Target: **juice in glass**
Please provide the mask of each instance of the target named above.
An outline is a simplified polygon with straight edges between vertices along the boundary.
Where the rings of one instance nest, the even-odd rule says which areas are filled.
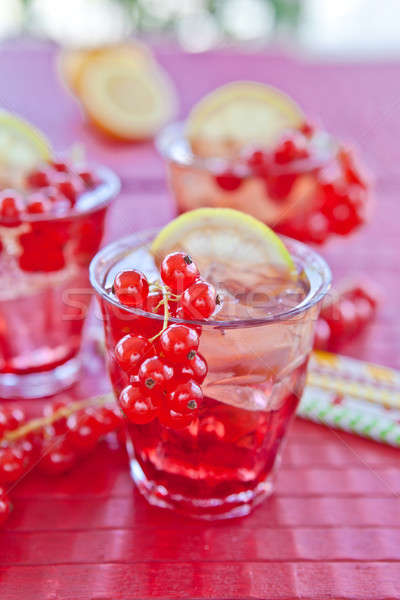
[[[246,269],[216,261],[202,266],[201,275],[214,285],[223,300],[215,314],[207,321],[170,318],[170,323],[185,324],[201,333],[198,353],[209,369],[201,375],[203,398],[195,417],[186,427],[174,428],[161,416],[145,424],[128,423],[128,447],[132,476],[139,489],[151,504],[171,508],[195,517],[210,519],[245,515],[273,490],[274,473],[278,464],[283,442],[304,388],[308,357],[312,348],[314,325],[318,315],[320,302],[330,286],[330,272],[322,258],[312,250],[298,242],[286,238],[285,243],[296,265],[297,277],[291,280],[262,266]],[[126,269],[139,269],[150,281],[160,276],[149,248],[156,232],[150,231],[131,236],[108,246],[98,253],[91,265],[91,281],[99,297],[104,321],[108,369],[117,399],[134,378],[122,369],[116,357],[116,345],[127,334],[152,338],[163,327],[163,315],[122,306],[114,294],[114,281],[117,274]]]
[[[63,196],[49,187],[39,187],[25,197],[13,192],[3,191],[0,218],[0,398],[39,397],[56,393],[76,381],[80,366],[79,355],[83,327],[91,296],[88,275],[89,263],[99,248],[103,234],[106,214],[111,201],[119,191],[119,181],[112,172],[103,167],[89,173],[94,179],[90,186],[82,186],[82,192],[72,204]],[[60,182],[67,182],[66,193],[72,192],[63,173],[55,174]]]

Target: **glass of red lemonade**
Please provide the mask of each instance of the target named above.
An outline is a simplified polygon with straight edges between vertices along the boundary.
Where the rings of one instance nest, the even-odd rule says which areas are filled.
[[[21,191],[6,189],[0,195],[0,398],[40,397],[56,393],[75,382],[79,373],[82,332],[91,297],[88,275],[89,263],[99,248],[103,235],[106,215],[111,201],[118,193],[120,186],[118,178],[107,168],[79,169],[62,162],[54,162],[42,166],[28,175]]]
[[[157,231],[146,231],[105,246],[91,263],[91,281],[99,297],[104,322],[108,368],[115,394],[127,419],[127,442],[132,476],[139,489],[151,504],[176,510],[194,517],[210,519],[243,516],[273,491],[274,476],[283,442],[302,394],[319,306],[330,285],[330,271],[323,259],[314,251],[301,243],[285,238],[284,243],[294,264],[295,274],[290,277],[260,260],[255,264],[227,259],[229,253],[237,250],[237,243],[231,246],[229,252],[217,259],[193,254],[190,259],[185,246],[179,258],[166,257],[160,265],[152,250]],[[199,268],[201,280],[189,281],[179,291],[172,285],[170,295],[165,296],[166,262],[179,259],[187,271]],[[130,302],[128,296],[135,286],[142,302]],[[204,247],[216,247],[215,236],[210,232]],[[142,297],[144,279],[149,286]],[[250,245],[243,250],[250,256],[252,251]],[[164,303],[168,301],[167,323]]]

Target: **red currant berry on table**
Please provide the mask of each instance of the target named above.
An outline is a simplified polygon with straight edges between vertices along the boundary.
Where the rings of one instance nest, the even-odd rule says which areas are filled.
[[[0,438],[7,431],[15,430],[19,427],[25,422],[26,418],[25,412],[21,408],[15,407],[0,407]]]
[[[140,272],[136,270],[126,270],[117,274],[114,281],[113,288],[113,292],[121,303],[129,307],[144,308],[146,305],[149,289],[149,285],[145,276]]]
[[[11,503],[4,489],[0,487],[0,526],[2,526],[5,522],[11,513],[12,507]]]
[[[191,285],[192,285],[199,276],[198,268],[192,260],[190,256],[182,252],[175,252],[166,256],[162,262],[160,271],[163,282],[175,293],[181,293]]]
[[[68,441],[75,450],[84,452],[92,450],[96,445],[102,433],[100,426],[94,415],[88,411],[72,414],[67,421],[67,437]]]
[[[331,331],[331,338],[333,342],[339,342],[343,339],[347,338],[354,334],[357,329],[357,316],[355,306],[351,300],[343,298],[340,298],[338,302],[331,308],[331,313],[329,317],[323,314],[327,321]]]
[[[45,417],[51,417],[58,411],[67,407],[69,402],[62,400],[58,400],[50,404],[47,404],[44,408],[43,413]],[[64,417],[58,419],[52,423],[53,430],[58,434],[65,433],[67,426],[67,419]]]
[[[123,389],[119,396],[118,403],[123,413],[129,422],[140,425],[150,423],[158,414],[159,408],[155,399],[145,393],[139,383],[133,383]]]
[[[12,448],[7,447],[0,449],[0,484],[7,484],[15,482],[23,475],[25,470],[23,457]]]
[[[123,423],[121,415],[117,408],[105,406],[102,406],[93,411],[94,417],[99,426],[99,430],[101,431],[102,435],[116,431],[120,429]]]
[[[26,178],[26,183],[29,188],[34,189],[38,189],[46,187],[50,185],[51,181],[51,177],[50,173],[48,169],[37,169],[28,174]]]
[[[76,464],[77,456],[68,441],[62,437],[58,438],[50,437],[44,441],[42,452],[42,458],[39,464],[40,470],[49,475],[59,475],[71,469]]]
[[[208,367],[206,361],[200,354],[196,353],[195,357],[191,361],[186,364],[182,365],[180,370],[176,369],[175,375],[178,382],[183,383],[192,380],[201,385],[205,379],[207,375],[208,371]]]
[[[24,204],[22,199],[16,191],[12,190],[5,190],[0,193],[0,218],[12,221],[17,220],[20,216],[24,209]]]
[[[307,241],[317,244],[321,244],[326,241],[330,234],[330,224],[328,218],[324,215],[318,212],[310,214],[307,218],[305,225],[305,237]]]
[[[182,305],[184,315],[188,318],[196,320],[206,319],[212,315],[215,310],[217,305],[219,302],[219,298],[214,287],[207,282],[201,280],[197,281],[184,292],[181,299],[181,307]]]
[[[168,360],[173,363],[182,363],[194,360],[199,344],[199,335],[195,330],[185,325],[173,324],[163,331],[160,337],[160,342],[161,348]]]
[[[144,337],[140,335],[134,336],[129,334],[119,340],[115,347],[115,355],[118,363],[125,372],[129,374],[136,374],[140,365],[146,357],[150,357],[153,352],[150,342]]]
[[[170,384],[174,374],[173,368],[162,359],[157,356],[155,356],[145,360],[141,365],[138,372],[139,380],[145,390],[152,394],[162,394]]]
[[[346,191],[339,189],[334,184],[324,184],[322,188],[324,199],[321,211],[328,219],[331,231],[339,235],[346,235],[364,223],[365,219],[363,214],[365,201],[364,196],[365,192],[360,188],[353,187]]]
[[[218,186],[223,190],[227,192],[232,192],[237,190],[241,185],[243,181],[243,178],[231,171],[226,171],[215,176],[215,180]]]
[[[191,413],[199,408],[199,406],[203,398],[203,394],[199,385],[192,381],[188,381],[188,382],[180,384],[168,396],[167,404],[169,409],[181,414]]]

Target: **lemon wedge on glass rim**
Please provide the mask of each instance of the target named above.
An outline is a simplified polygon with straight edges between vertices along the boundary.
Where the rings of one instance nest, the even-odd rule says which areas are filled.
[[[289,96],[272,86],[250,81],[237,81],[222,86],[207,95],[194,106],[186,122],[185,133],[195,154],[202,157],[231,156],[238,152],[243,146],[251,144],[265,146],[271,146],[276,143],[286,129],[298,128],[305,121],[305,117],[301,109]]]
[[[41,163],[51,159],[52,153],[50,144],[44,135],[36,128],[28,122],[21,118],[5,110],[0,109],[0,183],[3,185],[18,185],[20,179],[27,171],[32,169]]]
[[[182,214],[162,229],[152,243],[150,250],[158,267],[167,253],[178,251],[183,251],[188,253],[197,263],[201,271],[204,266],[215,262],[226,263],[237,266],[241,269],[248,267],[261,266],[270,267],[292,278],[297,276],[297,271],[290,254],[282,241],[268,226],[251,216],[236,210],[227,208],[201,208]]]

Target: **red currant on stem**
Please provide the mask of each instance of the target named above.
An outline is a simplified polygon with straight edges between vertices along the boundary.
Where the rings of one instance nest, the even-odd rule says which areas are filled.
[[[179,384],[168,396],[167,404],[169,409],[181,414],[191,413],[199,408],[199,406],[203,398],[203,394],[199,385],[193,381],[188,381],[188,382]]]
[[[138,374],[140,382],[146,391],[152,395],[162,394],[166,390],[172,379],[174,374],[173,368],[158,356],[154,356],[145,360],[140,366]]]
[[[43,448],[42,447],[43,456],[39,464],[40,470],[49,475],[59,475],[71,469],[75,465],[77,458],[75,451],[71,447],[68,441],[64,437],[56,438],[50,437],[44,441]]]
[[[79,177],[80,177],[86,186],[86,187],[90,188],[94,188],[95,187],[97,183],[97,179],[93,173],[91,171],[87,170],[82,170],[78,172]]]
[[[197,352],[192,360],[186,364],[182,365],[180,370],[177,368],[175,372],[175,375],[178,382],[184,383],[190,380],[194,380],[197,384],[201,385],[206,377],[207,376],[208,368],[207,364],[204,358]]]
[[[160,344],[166,358],[172,363],[184,363],[188,361],[192,361],[195,357],[199,344],[199,335],[195,330],[185,325],[173,324],[166,328],[162,333],[160,337]]]
[[[200,275],[197,267],[189,255],[182,252],[176,252],[168,255],[162,261],[160,272],[163,282],[175,293],[181,293],[191,285]]]
[[[147,300],[149,289],[149,285],[145,276],[140,272],[136,270],[126,270],[117,274],[114,281],[113,288],[113,292],[121,303],[129,307],[144,308]]]
[[[99,423],[93,414],[88,410],[83,412],[72,414],[67,421],[67,429],[68,431],[67,438],[72,447],[76,450],[86,452],[92,450],[96,445],[102,433]]]
[[[25,470],[24,463],[22,456],[17,453],[13,448],[8,447],[0,449],[0,484],[7,484],[12,483],[16,481],[23,475]]]
[[[134,424],[143,425],[151,422],[158,414],[159,408],[156,399],[150,395],[145,395],[139,383],[136,382],[129,385],[123,389],[119,396],[118,402],[121,409],[127,420]]]
[[[144,337],[140,335],[136,336],[129,334],[119,340],[115,347],[115,355],[118,362],[121,367],[127,374],[136,374],[140,365],[146,357],[150,357],[153,352],[150,342]]]
[[[65,409],[68,405],[67,401],[62,400],[58,400],[53,403],[47,404],[44,408],[43,413],[45,417],[50,417],[55,414],[59,409]],[[57,434],[65,433],[67,426],[67,418],[60,418],[52,423],[52,427]]]
[[[227,192],[232,192],[237,190],[241,185],[243,181],[243,178],[232,171],[228,170],[215,176],[215,180],[218,186],[223,190]]]
[[[110,433],[114,431],[118,431],[121,427],[123,423],[121,415],[118,409],[105,406],[103,406],[96,409],[93,414],[99,426],[101,433],[104,434]]]
[[[202,280],[197,281],[184,292],[181,299],[181,305],[183,309],[184,315],[188,318],[201,320],[210,317],[215,310],[217,305],[219,302],[219,298],[214,287],[210,284]]]

